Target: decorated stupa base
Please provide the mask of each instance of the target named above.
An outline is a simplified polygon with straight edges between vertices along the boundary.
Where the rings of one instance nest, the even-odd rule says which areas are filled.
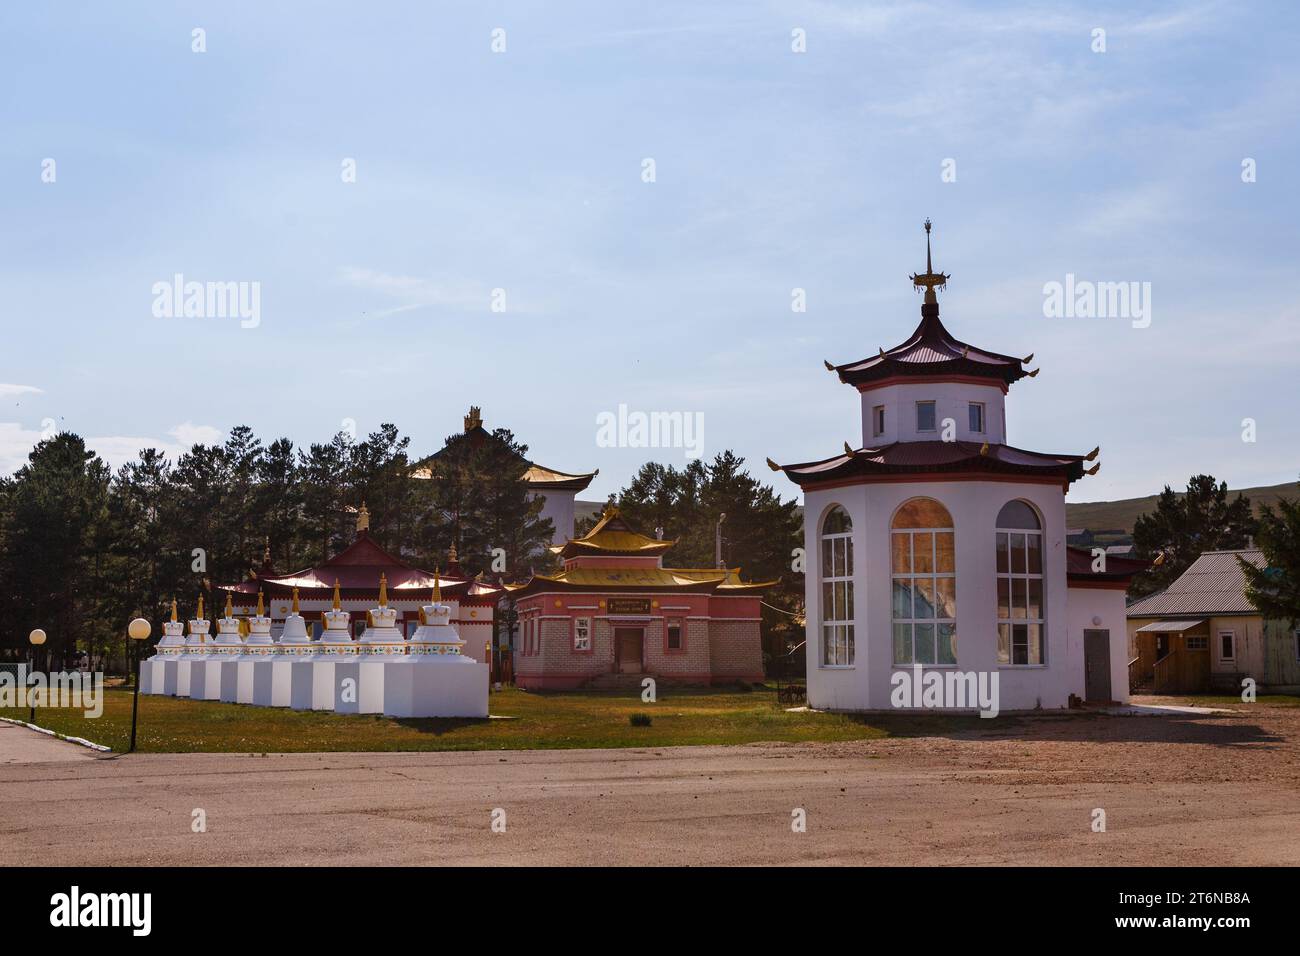
[[[313,681],[312,657],[314,648],[307,631],[306,622],[298,610],[297,593],[295,588],[293,613],[286,618],[284,628],[276,647],[271,666],[272,684],[270,705],[306,710],[311,708]]]
[[[435,593],[434,602],[421,608],[420,616],[421,624],[408,643],[407,666],[386,676],[384,714],[397,717],[487,717],[490,674],[488,664],[477,662],[461,653],[464,642],[450,621],[451,607],[439,602]]]
[[[175,695],[177,662],[184,649],[184,623],[178,620],[177,604],[173,598],[171,612],[171,619],[163,624],[163,636],[156,646],[154,655],[141,663],[140,690],[143,694]]]
[[[194,684],[194,664],[206,659],[210,635],[210,621],[203,617],[203,599],[200,595],[196,617],[189,621],[188,632],[182,653],[178,659],[176,693],[177,697],[191,697]]]
[[[356,712],[356,683],[358,675],[355,671],[356,646],[349,629],[351,614],[339,608],[338,588],[336,584],[335,608],[322,614],[324,629],[316,644],[313,657],[311,709],[341,712]],[[345,682],[351,678],[351,693]]]

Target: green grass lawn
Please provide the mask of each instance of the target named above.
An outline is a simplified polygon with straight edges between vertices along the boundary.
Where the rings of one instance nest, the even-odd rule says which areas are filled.
[[[490,712],[513,720],[400,719],[271,708],[154,696],[141,696],[137,748],[141,752],[254,752],[482,750],[487,749],[547,749],[732,744],[766,741],[845,741],[886,736],[885,721],[844,715],[786,712],[771,690],[683,689],[661,690],[657,703],[642,703],[638,692],[525,693],[511,688],[490,695]],[[128,747],[132,695],[124,689],[107,689],[102,716],[88,720],[79,710],[37,709],[36,724],[65,735],[76,736],[122,751]],[[27,720],[27,709],[0,709],[0,716]],[[628,718],[635,713],[651,716],[651,726],[632,726]],[[915,721],[963,718],[917,718],[892,730],[896,733],[915,729]]]

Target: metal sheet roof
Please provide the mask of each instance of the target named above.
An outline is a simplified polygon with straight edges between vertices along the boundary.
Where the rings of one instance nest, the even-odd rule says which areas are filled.
[[[1266,563],[1262,552],[1256,549],[1207,552],[1198,557],[1165,591],[1140,600],[1128,608],[1127,617],[1150,617],[1172,615],[1255,614],[1257,610],[1244,595],[1245,579],[1237,560],[1238,556],[1257,567],[1263,567]]]
[[[1164,633],[1173,632],[1181,633],[1206,623],[1204,618],[1185,620],[1164,620],[1156,621],[1138,628],[1136,632],[1160,632]]]

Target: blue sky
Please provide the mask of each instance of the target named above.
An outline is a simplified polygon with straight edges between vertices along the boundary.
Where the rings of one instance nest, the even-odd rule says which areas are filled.
[[[702,412],[706,456],[731,447],[788,497],[798,490],[762,463],[827,457],[860,435],[858,396],[822,369],[901,342],[917,323],[919,302],[906,277],[924,265],[922,220],[935,220],[935,265],[953,274],[941,310],[954,335],[989,349],[1034,356],[1043,373],[1012,387],[1007,418],[1013,445],[1058,453],[1102,448],[1102,473],[1075,485],[1070,501],[1147,494],[1203,471],[1242,486],[1294,480],[1300,470],[1300,311],[1297,307],[1297,18],[1293,4],[1186,4],[674,3],[83,3],[0,7],[0,264],[5,348],[0,352],[0,470],[17,468],[48,419],[80,434],[115,464],[146,444],[173,450],[247,423],[265,440],[325,441],[349,418],[364,433],[392,420],[422,453],[434,451],[476,403],[489,426],[507,425],[550,467],[601,471],[588,497],[616,491],[647,457],[683,465],[683,451],[597,447],[597,415],[618,409]],[[178,273],[198,281],[260,282],[260,324],[244,329],[235,318],[155,318],[151,286]],[[1043,284],[1065,278],[1152,283],[1152,322],[1043,317]],[[806,289],[808,312],[790,312],[794,287]],[[206,30],[206,53],[191,52],[193,28]],[[1257,441],[1242,442],[1242,419],[1256,419]],[[794,29],[806,30],[806,53],[791,52]],[[1246,157],[1257,162],[1257,182],[1241,182]],[[495,288],[506,290],[506,312],[490,311]],[[41,182],[44,159],[56,160],[56,182]],[[491,51],[493,29],[505,29],[506,52]],[[942,162],[956,160],[956,182],[941,182]],[[1106,30],[1106,52],[1093,52],[1093,29]],[[655,160],[656,182],[642,182],[643,159]],[[346,158],[356,160],[356,182],[341,181]]]

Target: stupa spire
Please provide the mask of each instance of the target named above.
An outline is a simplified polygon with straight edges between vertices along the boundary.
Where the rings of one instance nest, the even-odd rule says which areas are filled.
[[[925,291],[924,305],[935,305],[937,315],[937,298],[935,294],[935,288],[942,289],[946,287],[946,281],[950,276],[941,272],[936,273],[933,268],[930,237],[932,226],[931,221],[927,218],[924,225],[926,235],[927,255],[927,263],[926,272],[922,274],[914,274],[910,276],[915,288],[919,291],[924,287]]]
[[[176,600],[174,596],[171,602],[171,622],[176,623],[178,620],[178,612]]]
[[[339,578],[336,577],[333,588],[333,610],[337,611],[341,609]]]
[[[264,603],[263,592],[259,590],[257,608],[257,615],[259,618],[264,616]]]
[[[387,591],[386,574],[381,571],[379,587],[379,607],[387,607]]]
[[[204,620],[203,596],[201,592],[198,597],[196,619],[199,620]]]
[[[296,615],[300,613],[299,608],[299,599],[298,588],[295,586],[292,591],[292,613]]]
[[[440,573],[439,569],[435,567],[434,583],[432,597],[432,603],[435,605],[439,604],[441,598],[439,577]]]
[[[227,594],[225,608],[225,617],[229,619],[233,616],[232,597],[228,591]]]

